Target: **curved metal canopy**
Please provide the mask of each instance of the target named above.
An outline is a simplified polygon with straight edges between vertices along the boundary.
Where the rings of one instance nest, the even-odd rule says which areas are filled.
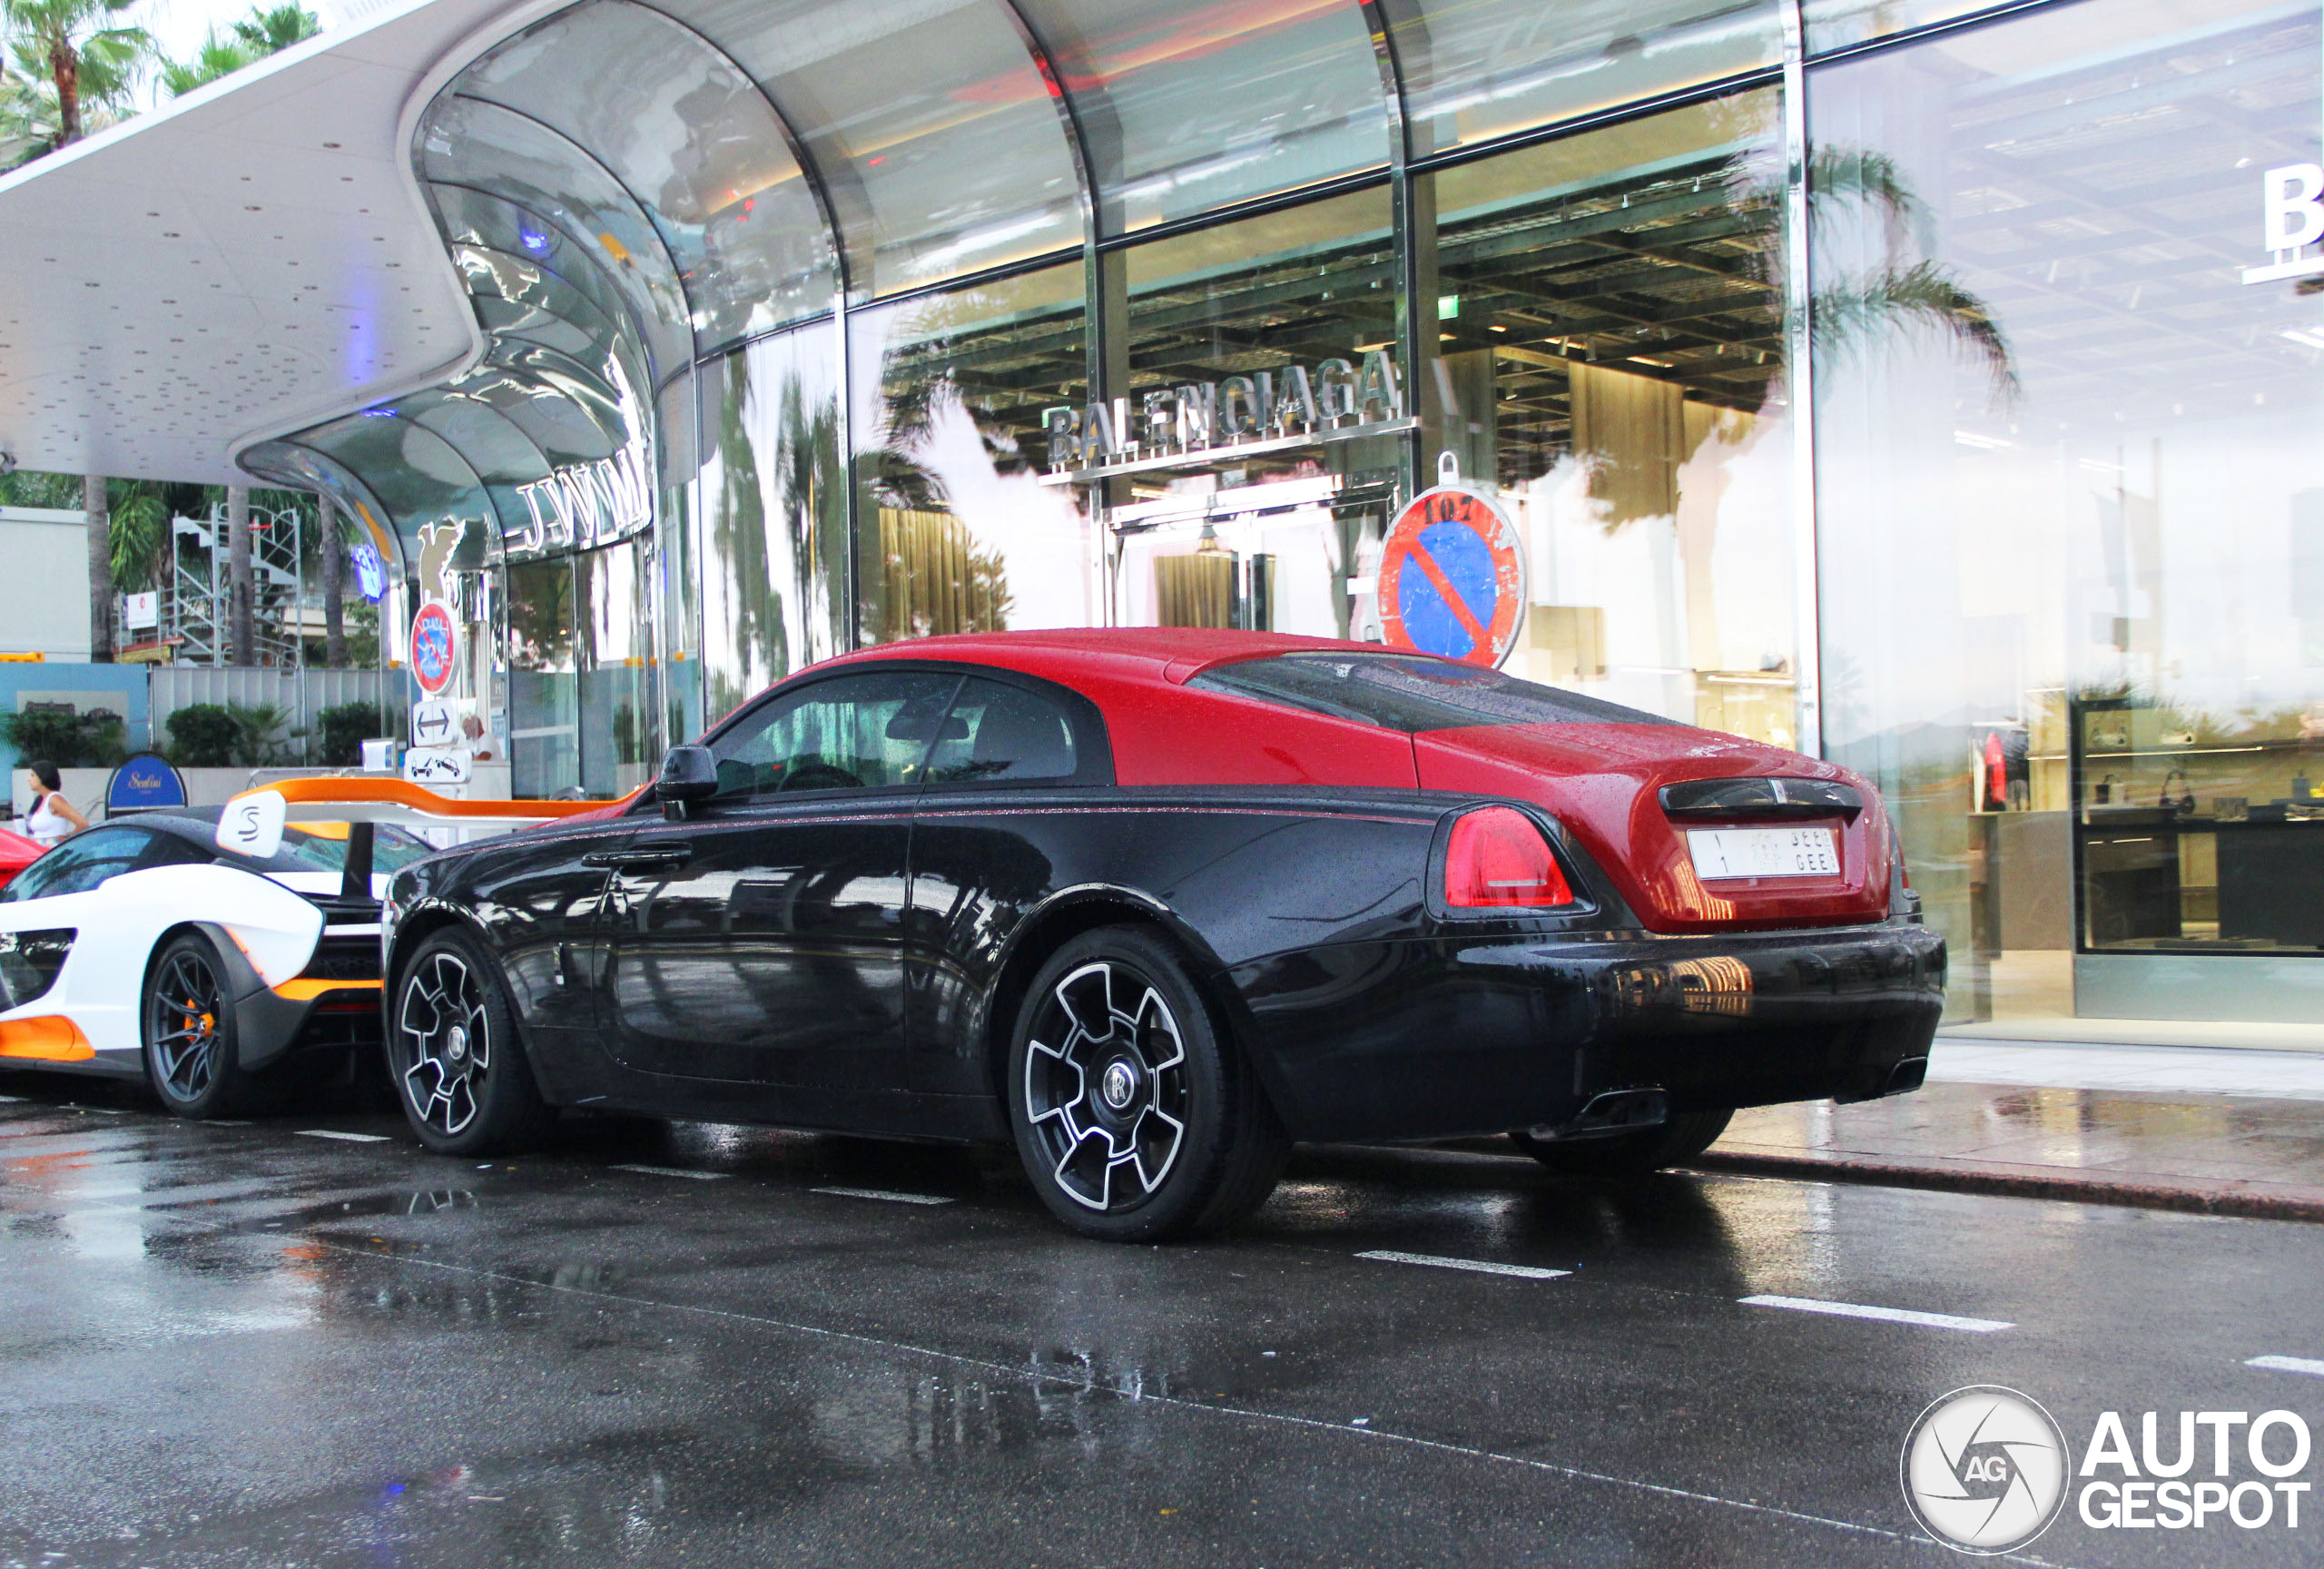
[[[1059,259],[1257,200],[1284,197],[1637,99],[1772,65],[1781,44],[1775,0],[1600,0],[1551,7],[1532,0],[582,0],[497,44],[451,79],[425,110],[412,154],[488,349],[478,364],[444,384],[251,449],[251,469],[369,498],[408,537],[435,518],[474,518],[503,552],[548,551],[620,537],[649,521],[659,486],[680,480],[686,430],[656,426],[697,361],[750,336],[1000,266]]]

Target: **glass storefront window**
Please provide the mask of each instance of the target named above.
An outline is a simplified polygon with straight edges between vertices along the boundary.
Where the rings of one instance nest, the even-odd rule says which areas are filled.
[[[1110,619],[1114,625],[1228,627],[1342,636],[1368,635],[1359,578],[1378,546],[1405,459],[1408,391],[1396,349],[1396,270],[1388,191],[1379,187],[1152,242],[1106,258],[1127,301],[1127,331],[1109,350],[1112,400],[1081,418],[1084,467],[1123,471],[1103,480],[1111,537]]]
[[[1962,17],[1993,7],[1994,0],[1803,0],[1807,47],[1812,55]]]
[[[1404,87],[1415,155],[1451,150],[1779,64],[1781,46],[1779,7],[1768,0],[1595,0],[1552,5],[1535,0],[1423,0],[1392,21],[1398,72]]]
[[[1049,454],[1045,411],[1085,404],[1088,379],[1083,268],[1078,263],[850,314],[857,518],[859,624],[865,643],[940,634],[1090,624],[1094,599],[1088,534],[1071,489],[1039,482]]]
[[[1827,726],[1833,755],[1874,775],[1898,810],[1916,882],[1953,944],[1956,1015],[2009,1021],[2064,1014],[2263,1019],[2271,1008],[2309,1007],[2283,965],[2324,945],[2315,895],[2324,863],[2324,490],[2293,457],[2312,449],[2324,399],[2324,300],[2263,243],[2268,172],[2319,159],[2317,12],[2089,0],[1818,69],[1809,79],[1817,165],[1817,440]]]
[[[705,729],[701,676],[700,565],[694,516],[700,497],[696,484],[701,469],[698,438],[699,400],[691,370],[664,386],[658,397],[660,508],[656,517],[652,605],[659,634],[665,745],[689,741]]]
[[[836,653],[845,645],[848,554],[839,422],[837,331],[826,321],[760,340],[698,369],[700,470],[694,522],[699,577],[700,671],[704,724],[714,723],[747,698],[801,666]]]
[[[1008,0],[670,0],[668,9],[716,42],[752,73],[792,126],[820,179],[842,233],[857,297],[879,297],[1078,246],[1083,239],[1080,184],[1053,95],[1021,42]]]
[[[645,782],[660,762],[663,746],[653,689],[655,642],[645,570],[650,546],[641,539],[579,554],[573,558],[577,628],[576,649],[580,783],[584,794],[602,798],[619,796]]]
[[[1037,34],[1052,54],[1061,87],[1075,104],[1086,137],[1103,234],[1122,234],[1387,164],[1389,125],[1381,73],[1361,8],[1354,5],[1273,0],[1258,5],[1222,5],[1214,0],[1019,0]]]
[[[512,794],[519,798],[549,800],[581,785],[573,571],[569,559],[561,557],[508,565],[505,569],[504,598]]]
[[[1534,680],[1785,746],[1795,745],[1793,508],[1785,360],[1777,97],[1759,90],[1456,166],[1424,178],[1416,208],[1434,211],[1436,354],[1419,380],[1436,400],[1430,434],[1468,476],[1497,484],[1526,548],[1531,607],[1507,669]]]

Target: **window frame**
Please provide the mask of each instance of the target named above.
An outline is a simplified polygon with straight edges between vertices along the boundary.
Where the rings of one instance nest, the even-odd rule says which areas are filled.
[[[875,666],[869,662],[801,676],[773,686],[703,735],[697,745],[714,751],[720,740],[756,720],[769,708],[832,683],[902,674],[959,675],[937,662],[881,661]],[[725,816],[777,807],[788,810],[831,802],[859,804],[871,800],[917,795],[922,784],[872,784],[800,793],[710,797],[692,804],[689,811],[706,816]],[[655,791],[649,786],[632,810],[634,814],[659,814]],[[943,700],[943,714],[949,717],[958,682]]]
[[[950,781],[923,780],[922,794],[945,794],[999,790],[1017,791],[1111,787],[1118,783],[1108,729],[1100,708],[1086,696],[1059,683],[1006,668],[962,662],[944,662],[960,670],[963,679],[945,710],[948,720],[968,690],[968,681],[981,680],[1013,688],[1052,704],[1063,713],[1070,732],[1076,766],[1071,775],[1018,779],[1002,778]]]
[[[695,745],[714,749],[720,739],[771,705],[824,682],[877,674],[929,674],[956,677],[960,684],[974,677],[1010,686],[1058,704],[1072,726],[1077,771],[1069,777],[1036,780],[981,780],[875,786],[818,792],[787,800],[753,796],[748,802],[722,801],[716,796],[694,804],[694,811],[720,815],[779,804],[786,808],[828,801],[860,803],[874,798],[981,791],[1110,787],[1118,782],[1108,726],[1098,706],[1088,696],[1060,683],[1004,667],[961,660],[899,657],[853,662],[833,669],[803,672],[767,690],[704,733]],[[662,808],[650,786],[630,808],[627,816],[659,816]],[[957,685],[944,709],[949,718],[964,686]]]

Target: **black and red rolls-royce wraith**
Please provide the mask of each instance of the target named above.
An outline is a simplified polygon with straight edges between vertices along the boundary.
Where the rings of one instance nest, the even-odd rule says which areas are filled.
[[[409,1120],[430,1149],[468,1155],[519,1144],[565,1105],[918,1138],[1013,1141],[1049,1208],[1086,1234],[1139,1240],[1216,1229],[1263,1202],[1294,1140],[1408,1140],[1504,1131],[1543,1162],[1570,1172],[1641,1172],[1699,1154],[1738,1106],[1891,1094],[1918,1086],[1941,1005],[1945,950],[1920,919],[1880,797],[1843,768],[1471,666],[1354,644],[1231,632],[1100,630],[950,636],[868,650],[802,671],[668,757],[655,784],[620,809],[438,855],[398,873],[386,912],[388,1054]]]

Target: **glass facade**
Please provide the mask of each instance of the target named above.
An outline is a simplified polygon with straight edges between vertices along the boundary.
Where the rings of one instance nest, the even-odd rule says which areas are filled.
[[[1919,885],[1953,943],[1964,1014],[2011,1019],[2230,1007],[2315,1018],[2305,970],[2324,941],[2324,802],[2312,803],[2324,723],[2324,492],[2293,455],[2314,439],[2324,408],[2319,301],[2295,280],[2245,281],[2242,271],[2270,260],[2260,235],[2261,171],[2318,159],[2319,19],[2316,8],[2091,0],[1866,55],[1816,74],[1809,105],[1817,163],[1817,445],[1827,747],[1897,800]]]
[[[1077,261],[971,287],[929,292],[850,317],[852,411],[849,424],[855,488],[858,627],[866,643],[940,634],[1091,624],[1095,604],[1088,523],[1070,488],[1040,485],[1048,457],[1047,410],[1086,405],[1088,381],[1085,271]]]
[[[1434,216],[1435,364],[1423,383],[1443,403],[1435,445],[1499,489],[1526,547],[1531,603],[1510,664],[1516,672],[1669,716],[1788,746],[1797,745],[1792,453],[1787,357],[1779,94],[1763,87],[1464,163],[1423,178],[1418,206]]]
[[[467,618],[479,652],[466,687],[523,794],[622,793],[678,741],[798,667],[855,646],[946,633],[1078,625],[1238,627],[1393,642],[1413,623],[1391,527],[1407,501],[1440,479],[1483,491],[1505,517],[1507,617],[1474,627],[1511,673],[1600,700],[1831,756],[1872,776],[1894,804],[1925,907],[1954,944],[1952,1019],[2005,1029],[2076,1016],[2310,1020],[2324,1015],[2324,492],[2303,478],[2324,395],[2324,194],[2318,8],[2205,0],[2069,0],[1984,9],[1930,0],[1661,0],[1644,5],[1431,0],[1221,6],[1187,0],[586,0],[490,48],[426,108],[413,155],[477,318],[468,369],[443,384],[255,449],[251,465],[337,495],[399,551],[399,621],[432,597]]]

